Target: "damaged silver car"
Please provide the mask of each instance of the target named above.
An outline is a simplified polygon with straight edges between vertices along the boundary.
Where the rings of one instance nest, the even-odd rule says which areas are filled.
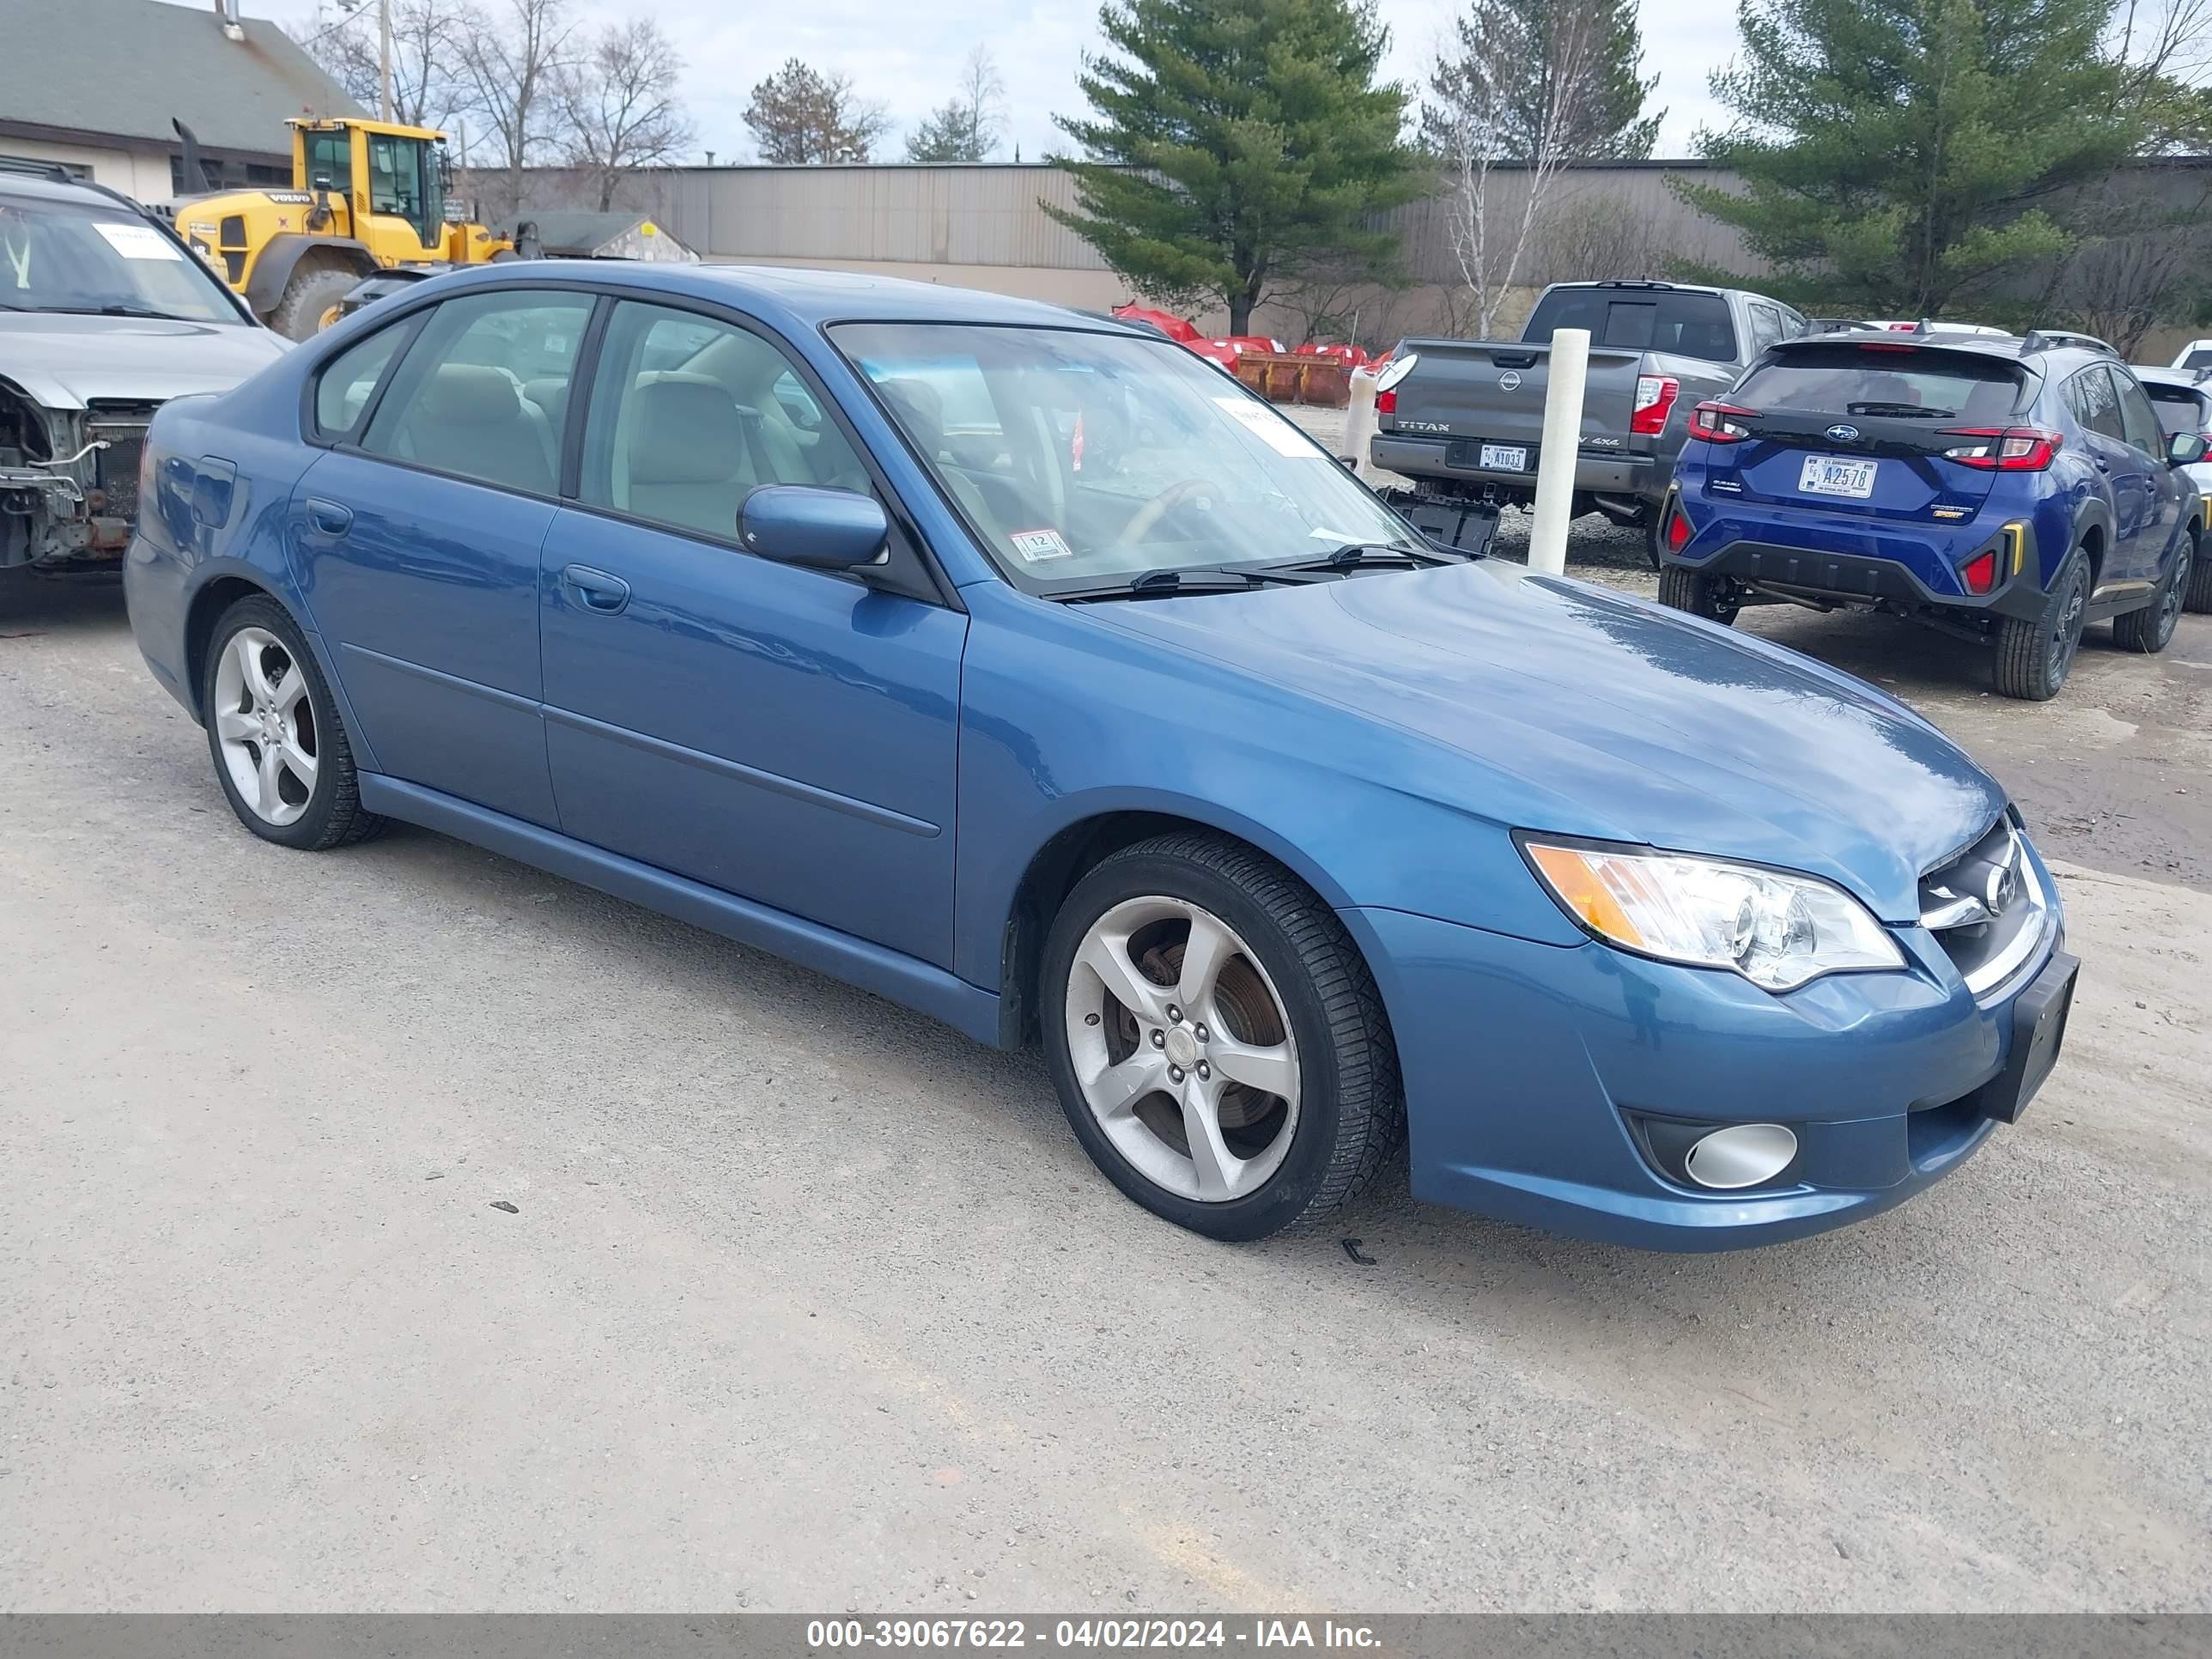
[[[177,395],[226,391],[283,354],[289,343],[268,331],[161,220],[119,194],[46,167],[0,161],[0,568],[27,566],[46,572],[117,568],[132,532],[144,435],[157,407]]]

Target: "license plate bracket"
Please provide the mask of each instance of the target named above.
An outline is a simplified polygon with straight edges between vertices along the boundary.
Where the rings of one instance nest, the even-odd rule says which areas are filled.
[[[2003,1122],[2016,1123],[2055,1066],[2062,1047],[2078,979],[2079,959],[2058,951],[2014,1002],[2012,1041],[2004,1069],[1983,1089],[1983,1115]]]
[[[1479,465],[1485,470],[1522,471],[1528,469],[1528,449],[1524,446],[1492,444],[1486,442],[1479,446]]]

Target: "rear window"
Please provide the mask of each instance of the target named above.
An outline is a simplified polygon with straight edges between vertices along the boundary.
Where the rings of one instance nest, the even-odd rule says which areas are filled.
[[[2212,349],[2199,349],[2189,351],[2183,361],[2175,366],[2180,368],[2191,371],[2212,368]]]
[[[2150,399],[2162,431],[2169,434],[2180,432],[2200,432],[2212,425],[2212,420],[2208,420],[2204,395],[2194,388],[2146,380],[2141,384]]]
[[[1717,294],[1675,290],[1622,290],[1598,288],[1559,288],[1541,296],[1523,332],[1524,343],[1549,342],[1558,327],[1588,329],[1594,346],[1662,352],[1714,362],[1733,362],[1736,356],[1735,336],[1726,302]]]
[[[1784,409],[1874,417],[2002,421],[2016,411],[2025,384],[2017,367],[1917,348],[1837,346],[1794,349],[1755,368],[1729,399],[1760,410]]]

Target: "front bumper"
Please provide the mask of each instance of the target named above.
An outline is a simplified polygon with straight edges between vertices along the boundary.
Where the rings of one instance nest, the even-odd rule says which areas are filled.
[[[1374,466],[1412,477],[1495,486],[1508,500],[1533,495],[1540,445],[1527,443],[1530,465],[1527,471],[1504,471],[1458,463],[1455,457],[1480,454],[1476,440],[1418,437],[1378,431],[1370,442],[1370,458]],[[1574,486],[1577,492],[1634,497],[1655,503],[1664,490],[1667,472],[1652,456],[1624,453],[1602,456],[1578,451]]]
[[[1778,998],[1731,974],[1651,962],[1591,942],[1561,948],[1395,911],[1357,908],[1342,914],[1374,966],[1397,1040],[1408,1119],[1413,1192],[1417,1197],[1574,1237],[1662,1250],[1706,1251],[1774,1243],[1837,1227],[1894,1206],[1959,1165],[1996,1131],[1981,1091],[2001,1087],[2013,1045],[2014,1004],[2061,943],[2058,924],[2023,972],[1978,1004],[1932,937],[1917,927],[1893,930],[1909,960],[1905,970],[1830,975]],[[1663,1176],[1649,1145],[1652,1120],[1784,1123],[1798,1136],[1799,1156],[1774,1183],[1735,1194],[1708,1192]]]

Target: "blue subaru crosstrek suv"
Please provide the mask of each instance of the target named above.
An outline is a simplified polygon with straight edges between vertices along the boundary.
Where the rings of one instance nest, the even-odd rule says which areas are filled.
[[[2212,611],[2212,575],[2197,566],[2206,505],[2185,469],[2206,453],[2203,434],[2165,431],[2136,377],[2100,343],[2076,334],[1947,334],[1938,324],[1906,333],[1832,331],[1771,346],[1723,398],[1697,404],[1658,526],[1662,602],[1716,622],[1731,623],[1745,605],[1780,602],[1872,609],[1914,618],[1995,647],[1996,689],[2012,697],[2047,700],[2065,683],[2087,623],[2109,618],[2121,648],[2154,653],[2167,646],[2183,608]]]
[[[171,401],[154,420],[126,586],[132,629],[154,675],[204,730],[215,787],[270,851],[270,879],[325,880],[286,854],[338,848],[396,819],[462,838],[852,981],[999,1046],[1038,1042],[1073,1133],[1109,1180],[1157,1214],[1220,1239],[1317,1223],[1404,1158],[1415,1195],[1583,1235],[1673,1249],[1769,1243],[1872,1215],[1955,1170],[2032,1099],[2057,1057],[2075,978],[2056,889],[1997,781],[1896,699],[1797,654],[1604,588],[1431,545],[1280,413],[1177,345],[1115,323],[1007,298],[836,273],[580,262],[498,264],[438,276],[349,317],[230,394]]]

